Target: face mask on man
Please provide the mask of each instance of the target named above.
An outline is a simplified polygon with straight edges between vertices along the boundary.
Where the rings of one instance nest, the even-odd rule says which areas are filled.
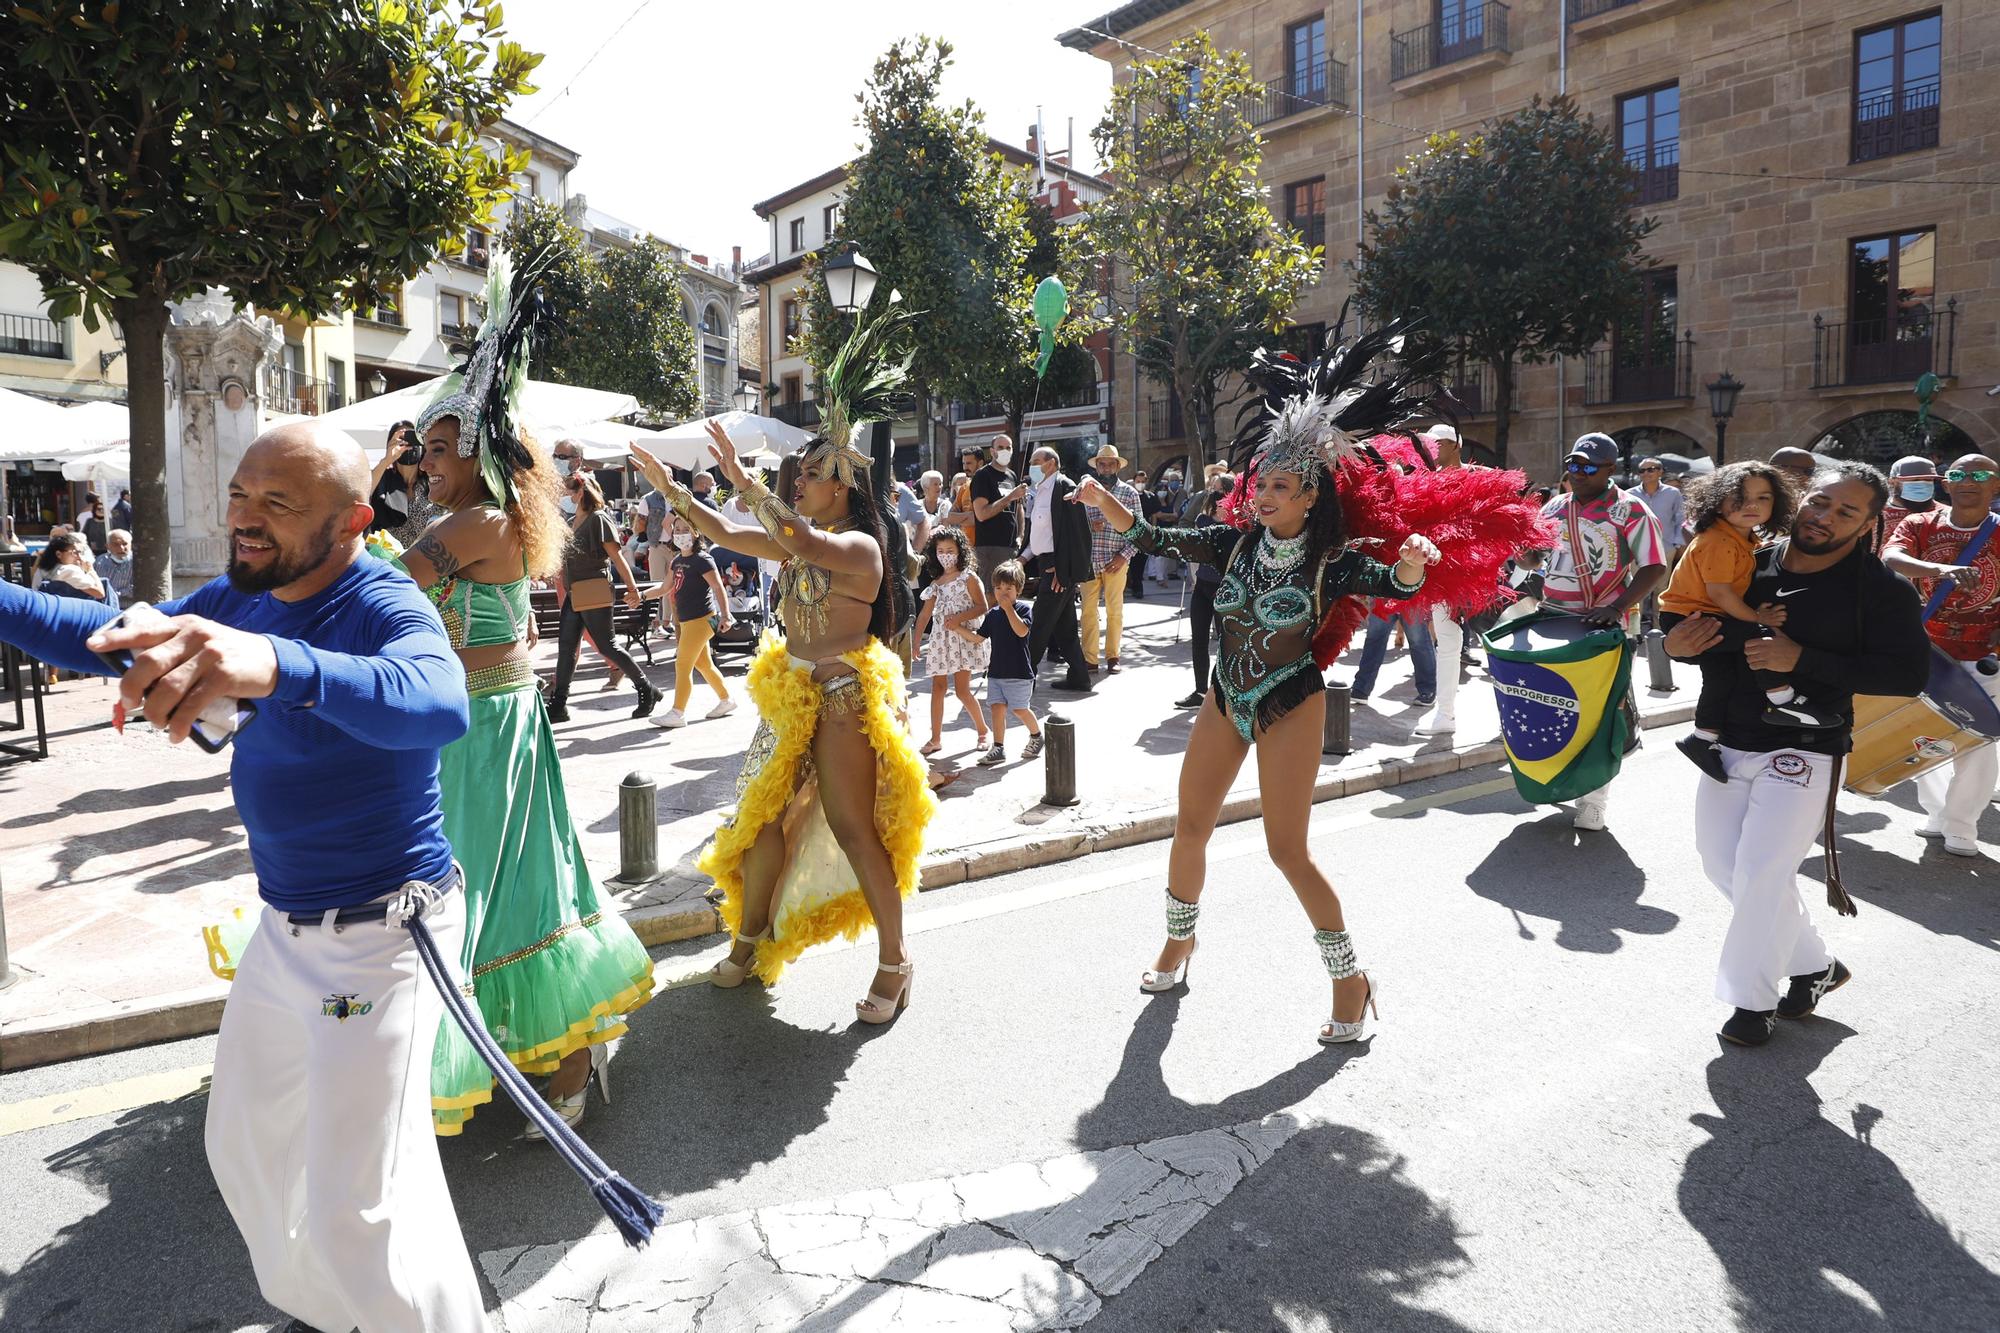
[[[1923,503],[1933,500],[1935,492],[1935,484],[1930,481],[1906,483],[1900,486],[1901,499],[1910,503]]]
[[[1058,465],[1054,461],[1044,460],[1039,466],[1040,475],[1045,482],[1053,479],[1058,470]]]
[[[569,476],[573,470],[571,460],[566,457],[556,457],[553,461],[558,476],[565,477]]]
[[[1001,448],[994,451],[994,461],[1003,468],[1009,465],[1013,456],[1013,450],[1006,448]]]
[[[566,516],[573,516],[576,512],[576,503],[574,499],[566,495],[559,498],[558,502],[560,511]]]
[[[672,541],[677,548],[684,552],[691,551],[695,541],[694,535],[689,533],[678,533],[673,536]]]

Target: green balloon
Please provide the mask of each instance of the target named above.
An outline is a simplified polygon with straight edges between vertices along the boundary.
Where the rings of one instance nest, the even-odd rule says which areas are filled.
[[[1068,311],[1068,294],[1063,284],[1057,277],[1051,276],[1040,281],[1033,295],[1033,312],[1037,324],[1044,333],[1053,334]]]

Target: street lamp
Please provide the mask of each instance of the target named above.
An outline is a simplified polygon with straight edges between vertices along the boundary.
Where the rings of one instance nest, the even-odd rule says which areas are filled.
[[[745,413],[755,413],[761,404],[761,394],[757,385],[749,380],[740,381],[738,388],[733,396],[733,402],[736,409]]]
[[[853,315],[865,308],[877,284],[879,273],[853,243],[839,242],[844,248],[822,265],[822,274],[832,306],[841,313]]]
[[[1710,398],[1712,414],[1716,429],[1715,465],[1719,467],[1725,462],[1725,446],[1727,425],[1734,412],[1738,396],[1745,386],[1726,369],[1719,377],[1704,386]]]
[[[371,397],[380,397],[388,390],[388,384],[385,374],[378,368],[372,373],[367,382]]]

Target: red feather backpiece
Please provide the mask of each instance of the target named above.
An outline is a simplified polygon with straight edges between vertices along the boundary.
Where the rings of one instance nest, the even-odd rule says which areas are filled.
[[[1413,532],[1429,538],[1440,550],[1441,559],[1429,567],[1423,588],[1404,605],[1422,611],[1441,603],[1464,615],[1484,610],[1506,594],[1499,585],[1499,571],[1506,561],[1525,547],[1552,547],[1557,533],[1539,514],[1540,501],[1527,492],[1528,482],[1522,471],[1464,467],[1438,469],[1405,437],[1378,434],[1366,443],[1390,466],[1382,466],[1364,453],[1347,458],[1334,473],[1350,545],[1385,563],[1393,563],[1404,539]],[[1338,659],[1367,615],[1364,599],[1349,595],[1330,606],[1312,642],[1316,662],[1323,671]],[[1254,522],[1249,502],[1254,486],[1254,468],[1219,509],[1225,520],[1245,530]]]

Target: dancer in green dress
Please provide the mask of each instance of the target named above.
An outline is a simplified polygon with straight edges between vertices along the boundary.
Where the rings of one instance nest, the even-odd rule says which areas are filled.
[[[519,1069],[552,1076],[544,1094],[569,1124],[581,1119],[593,1070],[608,1101],[608,1042],[625,1032],[624,1017],[651,997],[650,957],[615,909],[603,907],[571,818],[554,737],[528,658],[529,578],[554,572],[569,534],[557,506],[553,464],[514,422],[519,390],[526,378],[527,336],[539,311],[533,260],[514,281],[506,257],[496,252],[490,269],[487,319],[467,365],[447,378],[418,421],[431,500],[449,511],[400,558],[437,607],[466,670],[472,720],[467,734],[439,755],[445,830],[465,875],[466,919],[464,970],[490,1033]],[[464,1036],[448,1021],[441,1030],[432,1067],[433,1120],[439,1135],[457,1134],[478,1104],[491,1099],[492,1076]]]

